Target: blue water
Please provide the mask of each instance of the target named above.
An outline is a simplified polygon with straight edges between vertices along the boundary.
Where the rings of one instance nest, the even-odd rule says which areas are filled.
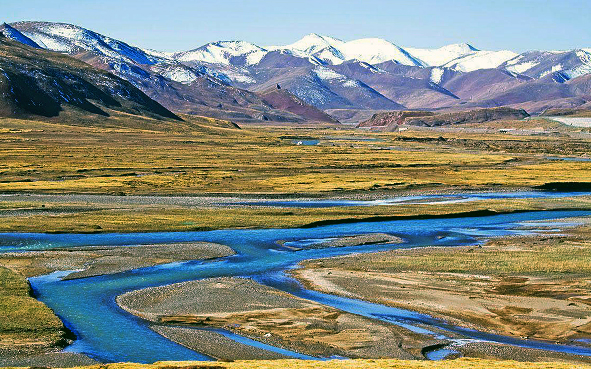
[[[454,354],[458,354],[458,352],[454,350],[443,348],[445,349],[440,349],[428,352],[425,355],[427,359],[432,360],[443,360],[450,355]]]
[[[295,139],[297,140],[292,140],[292,143],[297,145],[310,146],[314,146],[319,144],[320,142],[320,140],[314,139],[305,139],[299,140]]]
[[[239,253],[216,262],[188,262],[148,268],[112,275],[67,281],[60,280],[61,272],[30,279],[37,297],[55,311],[79,339],[67,351],[84,353],[100,360],[109,362],[128,361],[147,363],[162,360],[195,360],[208,358],[172,342],[150,330],[146,322],[122,311],[115,303],[116,296],[132,290],[190,280],[226,276],[245,276],[296,295],[354,313],[426,330],[430,334],[429,325],[439,331],[449,331],[471,337],[529,347],[591,355],[591,349],[509,338],[477,332],[452,326],[423,314],[306,290],[282,273],[303,260],[335,256],[361,252],[372,252],[397,248],[431,246],[457,246],[477,243],[481,237],[492,237],[520,233],[521,222],[548,221],[553,219],[591,215],[590,211],[544,211],[470,218],[415,220],[401,220],[384,222],[343,224],[304,229],[226,230],[202,232],[175,232],[116,234],[0,234],[0,251],[39,250],[58,247],[98,245],[105,246],[131,245],[194,241],[225,243]],[[404,244],[362,246],[324,249],[287,250],[277,245],[276,240],[295,241],[305,239],[321,239],[375,232],[389,233],[406,239]]]
[[[215,331],[226,337],[227,337],[239,343],[241,343],[255,347],[265,350],[277,353],[290,357],[297,359],[306,360],[312,360],[319,359],[314,357],[307,355],[302,354],[284,349],[268,345],[261,342],[244,337],[225,330],[217,329],[213,331]]]
[[[550,160],[569,161],[582,162],[586,162],[591,161],[591,158],[585,157],[557,157],[549,156],[551,157],[546,157],[546,159]]]

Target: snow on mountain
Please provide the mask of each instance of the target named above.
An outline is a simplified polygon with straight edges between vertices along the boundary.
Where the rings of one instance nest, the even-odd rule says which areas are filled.
[[[375,38],[360,39],[346,42],[335,38],[316,34],[309,34],[293,44],[282,46],[267,47],[268,50],[288,50],[298,56],[313,56],[330,65],[337,65],[349,60],[357,60],[373,64],[378,64],[388,61],[393,61],[402,65],[426,67],[433,66],[446,66],[462,71],[470,71],[485,68],[494,68],[518,54],[508,51],[481,51],[467,43],[449,45],[436,49],[403,48],[383,39]]]
[[[421,61],[412,56],[409,52],[398,46],[388,41],[377,38],[368,38],[351,41],[346,43],[342,46],[342,53],[346,58],[348,60],[355,59],[372,64],[378,64],[387,61],[393,60],[403,65],[422,66],[426,66]]]
[[[191,67],[202,67],[202,63],[246,69],[232,71],[230,77],[209,67],[206,73],[242,83],[255,83],[247,69],[258,64],[270,53],[275,52],[300,58],[307,58],[312,65],[339,65],[346,61],[356,60],[374,65],[389,61],[402,65],[424,67],[442,67],[464,72],[501,67],[514,74],[525,74],[533,78],[540,78],[551,73],[561,72],[566,79],[574,78],[591,72],[591,49],[564,51],[527,52],[519,55],[511,51],[481,51],[467,43],[449,45],[436,49],[403,48],[383,39],[375,38],[360,39],[346,42],[336,38],[312,33],[291,44],[284,46],[261,47],[245,41],[221,41],[209,43],[194,50],[170,53],[141,49],[78,26],[63,23],[41,22],[19,22],[1,27],[6,36],[32,46],[73,54],[88,52],[103,58],[104,64],[118,64],[127,63],[150,66],[163,63],[168,70],[162,72],[172,80],[188,83],[202,72],[184,69],[176,63],[180,62]],[[433,69],[431,79],[437,80],[440,72]]]
[[[574,94],[563,82],[591,73],[591,48],[566,51],[530,51],[518,55],[511,51],[482,51],[466,43],[448,45],[436,49],[404,48],[384,39],[372,38],[344,41],[332,37],[310,34],[290,45],[263,47],[244,41],[221,41],[209,43],[193,50],[171,53],[139,48],[75,25],[45,22],[19,22],[0,27],[4,35],[27,45],[67,53],[97,67],[106,69],[136,85],[166,104],[189,111],[194,104],[203,100],[200,94],[205,93],[211,106],[241,105],[228,95],[238,97],[245,92],[239,88],[255,89],[274,86],[278,83],[308,103],[323,109],[400,109],[406,107],[436,107],[452,105],[466,96],[487,99],[509,88],[520,88],[519,92],[498,101],[527,101],[542,97],[555,96],[550,93],[534,94],[541,85],[547,90],[552,86],[558,96],[566,98]],[[483,104],[497,104],[497,100],[484,100]],[[245,105],[258,102],[252,100]]]
[[[9,25],[5,23],[0,27],[0,30],[4,36],[21,43],[36,48],[42,48],[38,44],[14,28]]]
[[[506,50],[501,51],[478,51],[468,55],[457,58],[443,65],[445,67],[464,72],[469,72],[481,69],[488,69],[495,68],[507,61],[517,56],[518,54],[514,52]]]
[[[327,48],[331,47],[337,50],[346,43],[338,39],[327,36],[323,36],[313,33],[305,36],[301,39],[292,44],[284,46],[273,46],[266,48],[270,50],[275,50],[284,49],[302,52],[307,55],[313,55]]]
[[[250,85],[254,84],[258,81],[252,77],[248,72],[249,71],[237,70],[226,70],[222,73],[229,79],[230,83],[230,84],[235,82],[241,84]]]
[[[516,57],[505,62],[505,69],[511,72],[521,74],[539,64],[539,61],[533,60],[524,60],[525,56],[524,54],[521,54]]]
[[[523,74],[533,78],[541,78],[559,73],[558,79],[570,79],[591,73],[591,52],[584,49],[579,50],[561,51],[562,52],[552,51],[531,51],[525,52],[510,60],[502,64],[500,67],[512,72]]]
[[[12,34],[19,33],[39,47],[51,50],[75,55],[80,53],[87,52],[99,58],[101,64],[110,68],[113,72],[121,77],[129,80],[140,79],[150,79],[150,71],[155,72],[173,81],[188,84],[194,81],[200,76],[207,75],[217,78],[227,84],[231,83],[230,79],[222,73],[199,65],[187,66],[171,58],[171,54],[152,50],[147,50],[131,46],[121,41],[97,33],[78,26],[62,23],[40,22],[17,22],[11,26],[7,25],[4,29],[12,28]]]
[[[436,84],[442,83],[441,82],[443,78],[443,75],[445,71],[443,68],[433,68],[431,72],[430,79],[430,81]]]
[[[172,59],[172,54],[173,56],[174,52],[166,52],[150,49],[141,49],[142,51],[148,55],[157,59]]]
[[[454,44],[435,49],[405,48],[410,54],[419,59],[427,65],[432,66],[441,66],[457,58],[473,54],[480,51],[468,43],[463,43],[459,44]]]
[[[323,80],[332,80],[339,79],[344,81],[348,79],[347,77],[328,68],[327,67],[319,66],[314,69],[314,72],[318,77],[319,78]]]
[[[196,70],[197,69],[190,68],[179,63],[174,65],[165,65],[161,64],[153,67],[152,70],[169,79],[180,83],[187,84],[191,83],[204,74]]]
[[[18,22],[10,25],[19,31],[41,47],[54,51],[63,52],[71,54],[85,51],[92,52],[98,55],[110,58],[118,58],[125,59],[137,64],[150,65],[154,64],[158,61],[156,57],[149,55],[141,49],[129,45],[123,42],[113,39],[78,26],[63,23],[41,22]]]
[[[315,53],[313,56],[325,63],[335,65],[342,63],[346,59],[342,53],[342,52],[331,46],[329,46]]]
[[[371,87],[361,81],[348,76],[327,66],[315,66],[308,74],[297,77],[285,84],[288,89],[300,98],[309,103],[318,106],[323,109],[357,108],[368,109],[397,109],[402,108],[402,106],[384,96]]]
[[[332,81],[330,82],[338,81],[344,87],[359,87],[360,85],[359,81],[354,80],[346,76],[326,67],[322,66],[317,66],[313,71],[317,77],[324,81]]]
[[[328,64],[336,65],[349,60],[357,60],[373,64],[377,64],[386,61],[392,60],[405,65],[423,66],[422,62],[414,57],[404,49],[388,41],[377,38],[371,38],[355,40],[347,42],[331,37],[314,34],[309,34],[298,41],[292,44],[284,46],[276,46],[266,47],[270,50],[288,50],[298,55],[302,55],[313,56]]]
[[[587,50],[578,50],[575,52],[581,63],[580,65],[565,72],[566,75],[571,79],[576,78],[583,75],[591,73],[591,52]]]
[[[243,64],[250,65],[256,64],[267,54],[267,50],[249,42],[239,41],[220,41],[207,44],[196,49],[184,52],[173,53],[171,57],[182,62],[192,62],[196,61],[214,64],[220,64],[227,65],[232,64],[233,59],[243,58]]]

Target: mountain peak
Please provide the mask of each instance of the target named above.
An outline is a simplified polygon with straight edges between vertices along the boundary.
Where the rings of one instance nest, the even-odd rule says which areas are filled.
[[[184,62],[204,62],[214,64],[230,65],[233,58],[244,58],[244,62],[248,65],[257,64],[267,53],[266,49],[252,43],[245,41],[216,41],[204,45],[196,49],[181,52],[173,53],[171,58]]]
[[[454,44],[450,44],[442,47],[437,50],[451,50],[462,51],[466,53],[481,51],[479,49],[473,46],[469,43],[456,43]]]
[[[82,52],[88,52],[101,57],[115,59],[145,65],[153,65],[156,61],[140,49],[129,45],[125,43],[103,35],[79,26],[66,23],[50,22],[32,22],[29,21],[12,23],[11,26],[29,38],[42,48],[48,49],[54,51],[72,54]]]
[[[406,49],[413,55],[420,59],[424,63],[431,66],[441,66],[452,61],[453,60],[471,55],[481,51],[468,43],[457,43],[455,44],[446,45],[439,48],[433,49],[409,48]]]
[[[283,47],[275,47],[278,48],[283,48],[303,52],[309,54],[313,54],[324,49],[328,47],[333,47],[338,46],[344,43],[343,41],[327,36],[320,35],[316,33],[310,33],[294,43]]]
[[[419,66],[424,66],[424,63],[417,59],[406,50],[391,42],[380,38],[365,38],[347,42],[343,46],[342,52],[346,57],[346,59],[355,59],[372,64],[378,64],[383,62],[392,60],[404,65]]]
[[[313,32],[308,34],[301,38],[304,39],[309,38],[324,39],[324,36],[321,35]]]

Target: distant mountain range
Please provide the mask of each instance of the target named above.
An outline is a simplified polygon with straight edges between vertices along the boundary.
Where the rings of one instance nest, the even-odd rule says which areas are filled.
[[[330,122],[334,118],[347,121],[374,111],[415,109],[430,110],[464,110],[469,108],[507,106],[524,109],[535,114],[549,108],[591,107],[591,49],[560,51],[530,51],[520,54],[510,51],[483,51],[467,43],[450,45],[437,49],[404,48],[382,39],[363,39],[346,42],[332,37],[311,34],[290,45],[262,47],[245,41],[218,41],[187,51],[167,53],[143,49],[74,25],[44,22],[17,22],[0,28],[6,37],[30,46],[65,53],[125,79],[170,110],[235,120],[241,122],[272,121],[294,122],[316,120]],[[283,90],[280,94],[270,92],[278,86]]]

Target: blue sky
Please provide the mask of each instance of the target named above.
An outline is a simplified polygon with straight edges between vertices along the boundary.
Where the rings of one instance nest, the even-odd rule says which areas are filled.
[[[311,32],[329,35],[345,40],[368,37],[382,37],[401,46],[416,47],[437,47],[452,43],[468,42],[481,49],[522,51],[534,49],[550,50],[580,48],[591,48],[591,0],[417,0],[411,1],[351,0],[209,0],[205,1],[177,0],[0,0],[0,6],[5,22],[24,20],[43,20],[73,23],[141,47],[167,51],[192,49],[210,41],[239,39],[253,42],[262,46],[291,43]]]

